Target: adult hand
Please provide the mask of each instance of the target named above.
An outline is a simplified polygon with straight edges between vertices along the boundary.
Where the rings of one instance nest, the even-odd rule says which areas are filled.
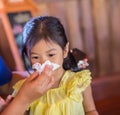
[[[27,79],[23,84],[19,91],[17,95],[17,97],[22,98],[23,101],[24,99],[24,102],[30,103],[47,92],[49,88],[50,89],[54,83],[54,77],[52,75],[53,70],[52,72],[52,66],[50,66],[46,65],[44,71],[40,74],[36,71],[29,77]]]
[[[5,100],[0,96],[0,113],[3,109],[4,111],[4,109],[9,103],[12,99],[12,96],[10,95],[9,94]]]

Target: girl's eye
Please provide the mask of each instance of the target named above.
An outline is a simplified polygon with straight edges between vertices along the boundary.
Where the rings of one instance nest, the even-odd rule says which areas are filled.
[[[36,56],[31,56],[32,59],[38,59],[40,57]]]
[[[56,54],[49,54],[49,57],[52,57]]]

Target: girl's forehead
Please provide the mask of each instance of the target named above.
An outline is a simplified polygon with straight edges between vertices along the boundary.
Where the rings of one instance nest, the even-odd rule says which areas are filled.
[[[47,40],[41,39],[41,40],[37,42],[34,46],[36,45],[47,46],[59,46],[59,45],[51,40]]]
[[[54,48],[60,48],[60,46],[56,43],[52,41],[49,41],[41,40],[37,42],[32,48],[32,50],[36,50],[37,49],[42,50]]]

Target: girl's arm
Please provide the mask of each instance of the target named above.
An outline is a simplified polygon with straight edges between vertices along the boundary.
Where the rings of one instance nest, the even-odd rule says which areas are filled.
[[[99,115],[96,109],[93,98],[92,94],[92,90],[90,85],[83,93],[83,98],[84,98],[83,102],[85,110],[86,115]]]

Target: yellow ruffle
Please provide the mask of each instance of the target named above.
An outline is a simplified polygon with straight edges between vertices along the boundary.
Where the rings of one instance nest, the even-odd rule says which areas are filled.
[[[24,79],[19,81],[13,86],[14,92],[12,94],[13,97],[15,97],[19,90],[22,85],[26,79]]]
[[[66,83],[66,87],[65,90],[66,88],[66,93],[69,98],[70,96],[70,98],[75,100],[76,101],[80,101],[81,97],[82,98],[80,94],[81,94],[82,90],[83,91],[90,85],[91,81],[91,75],[90,77],[91,74],[89,70],[83,70],[85,71],[81,71],[74,74],[73,75],[69,81],[67,85]]]

